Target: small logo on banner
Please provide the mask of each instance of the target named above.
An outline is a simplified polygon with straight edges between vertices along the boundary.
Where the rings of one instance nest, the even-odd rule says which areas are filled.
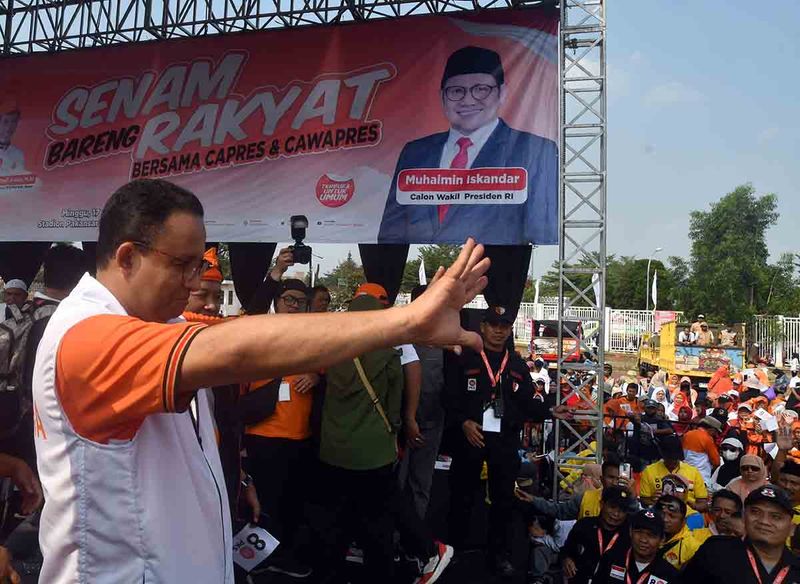
[[[477,391],[477,379],[473,378],[469,378],[467,381],[467,391],[468,391],[472,392]]]
[[[318,200],[322,205],[333,208],[340,207],[346,204],[352,199],[355,188],[355,184],[353,178],[340,177],[324,174],[319,179],[316,186],[316,196]]]

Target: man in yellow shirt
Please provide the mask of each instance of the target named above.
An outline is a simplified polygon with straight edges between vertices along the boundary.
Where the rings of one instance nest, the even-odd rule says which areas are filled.
[[[665,542],[662,546],[660,552],[663,558],[677,569],[681,569],[694,555],[701,544],[693,535],[686,525],[686,504],[678,498],[672,495],[663,495],[658,500],[656,508],[663,516],[665,528]]]
[[[688,488],[686,504],[697,512],[704,512],[708,506],[708,492],[701,474],[697,468],[683,461],[683,450],[679,440],[674,437],[667,437],[661,440],[660,448],[662,459],[646,467],[640,476],[640,498],[644,506],[652,506],[662,494],[664,478],[670,475],[678,475],[687,484]]]

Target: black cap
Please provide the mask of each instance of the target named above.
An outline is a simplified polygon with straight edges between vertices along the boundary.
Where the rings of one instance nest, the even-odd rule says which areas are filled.
[[[631,516],[630,521],[631,529],[636,530],[642,529],[650,531],[660,537],[664,537],[665,528],[662,514],[652,509],[643,509]]]
[[[480,73],[492,75],[499,86],[504,84],[504,72],[499,54],[492,50],[480,47],[468,46],[460,49],[451,54],[447,61],[441,83],[442,89],[448,79],[458,75]]]
[[[601,496],[601,502],[611,504],[623,509],[629,508],[633,499],[633,497],[629,491],[622,487],[614,485],[603,489]]]
[[[793,460],[786,460],[783,466],[780,470],[780,475],[790,475],[800,477],[800,465]]]
[[[510,310],[503,306],[497,305],[491,305],[486,310],[484,314],[483,322],[486,322],[494,324],[500,323],[509,324],[513,324],[515,319],[514,316]]]
[[[791,497],[785,490],[775,485],[767,484],[751,492],[746,498],[744,503],[745,507],[761,502],[767,502],[772,503],[782,508],[786,511],[791,514],[795,513]]]

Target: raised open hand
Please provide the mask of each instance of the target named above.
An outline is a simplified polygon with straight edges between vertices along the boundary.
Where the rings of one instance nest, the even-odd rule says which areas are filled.
[[[467,346],[479,351],[482,347],[482,341],[477,333],[465,331],[461,326],[459,313],[463,306],[469,302],[484,289],[487,283],[486,273],[490,264],[489,258],[484,258],[484,248],[470,238],[465,244],[457,259],[449,269],[439,268],[426,292],[404,310],[408,310],[411,319],[412,341],[423,344],[441,346]]]

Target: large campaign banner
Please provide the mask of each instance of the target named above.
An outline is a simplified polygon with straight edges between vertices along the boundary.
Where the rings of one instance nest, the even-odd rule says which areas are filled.
[[[116,188],[132,179],[168,179],[196,193],[205,207],[209,241],[281,241],[289,238],[288,217],[303,214],[309,219],[309,242],[460,243],[469,235],[490,244],[557,243],[558,138],[557,12],[537,9],[448,16],[427,16],[340,26],[258,32],[12,58],[0,60],[0,240],[93,240],[103,203]]]

